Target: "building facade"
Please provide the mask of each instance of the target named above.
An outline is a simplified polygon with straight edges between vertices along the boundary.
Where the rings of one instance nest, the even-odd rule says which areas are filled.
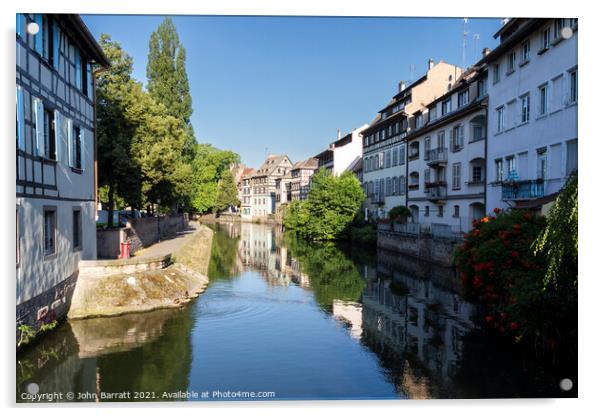
[[[407,152],[406,137],[410,130],[409,120],[414,113],[424,110],[428,104],[451,89],[459,78],[462,72],[461,68],[442,62],[435,64],[431,58],[428,63],[428,69],[425,75],[406,87],[404,83],[400,82],[398,92],[391,100],[378,114],[372,123],[363,132],[363,184],[367,197],[365,208],[371,215],[378,217],[386,216],[387,212],[392,208],[399,205],[406,205],[406,159],[411,156]]]
[[[309,158],[309,159],[295,163],[291,171],[290,194],[290,200],[294,201],[297,200],[306,200],[309,193],[311,178],[316,170],[318,169],[318,160],[315,158]]]
[[[363,132],[368,126],[367,124],[353,130],[342,138],[339,131],[336,141],[332,142],[326,150],[314,156],[318,161],[318,169],[323,168],[337,175],[350,170],[358,158],[362,158],[363,149],[362,142],[363,136]]]
[[[472,220],[482,218],[485,213],[486,125],[487,71],[486,66],[469,68],[453,86],[451,90],[428,105],[426,111],[420,110],[414,114],[410,122],[411,131],[406,139],[408,149],[407,172],[407,206],[412,211],[412,221],[437,227],[449,227],[452,232],[468,232],[472,227]]]
[[[489,123],[487,173],[488,182],[486,208],[489,213],[495,208],[521,207],[526,208],[537,208],[550,199],[561,189],[571,171],[577,168],[578,67],[577,42],[577,19],[529,19],[515,18],[509,20],[495,35],[501,43],[482,60],[489,66]]]
[[[290,172],[293,165],[287,155],[274,155],[270,154],[259,169],[249,177],[251,190],[251,218],[263,218],[276,213],[276,196],[277,192],[276,187],[276,179],[281,178]]]
[[[18,14],[16,41],[16,242],[17,255],[16,276],[16,315],[17,325],[25,324],[33,327],[65,317],[78,276],[78,264],[80,260],[96,258],[96,217],[95,86],[92,65],[109,66],[107,59],[79,16],[64,14]]]
[[[241,177],[238,185],[239,193],[239,199],[241,202],[240,214],[242,219],[250,219],[252,215],[251,192],[251,177],[255,171],[253,168],[245,168]]]

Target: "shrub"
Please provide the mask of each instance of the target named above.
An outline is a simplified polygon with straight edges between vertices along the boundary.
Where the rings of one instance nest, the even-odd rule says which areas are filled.
[[[409,219],[412,215],[410,209],[405,206],[396,206],[389,211],[388,215],[390,219],[396,222],[405,223],[407,220],[408,217]]]
[[[496,209],[495,214],[473,222],[473,230],[465,236],[465,242],[455,253],[456,264],[459,271],[465,296],[469,300],[481,304],[484,308],[482,320],[503,335],[511,336],[516,341],[520,341],[527,335],[533,335],[538,338],[552,329],[554,322],[550,294],[543,291],[543,276],[545,265],[541,258],[534,256],[531,245],[545,225],[545,218],[532,213],[518,210],[503,211]]]

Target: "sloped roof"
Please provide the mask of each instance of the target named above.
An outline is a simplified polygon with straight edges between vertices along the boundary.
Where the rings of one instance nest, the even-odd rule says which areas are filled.
[[[289,156],[285,154],[286,155],[269,155],[265,162],[261,166],[254,174],[255,177],[262,176],[268,176],[274,173],[277,168],[281,166],[284,161],[288,160],[291,164]]]
[[[314,158],[315,157],[311,157],[303,161],[299,161],[294,164],[292,170],[303,169],[317,169],[318,167],[318,159]]]

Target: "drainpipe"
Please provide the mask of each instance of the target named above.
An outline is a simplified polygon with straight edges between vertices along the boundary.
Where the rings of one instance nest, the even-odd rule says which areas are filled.
[[[485,124],[486,134],[484,148],[485,171],[484,172],[484,197],[485,215],[488,215],[487,198],[487,191],[488,185],[487,174],[487,170],[489,165],[488,156],[488,138],[489,134],[488,117],[489,110],[488,103],[488,97],[482,104],[485,108],[485,118],[486,122]]]

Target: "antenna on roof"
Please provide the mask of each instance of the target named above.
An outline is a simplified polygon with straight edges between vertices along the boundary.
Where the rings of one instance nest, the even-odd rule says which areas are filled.
[[[468,21],[469,20],[467,17],[463,18],[463,32],[462,53],[462,69],[463,71],[466,67],[466,54],[467,36],[469,32],[467,29]]]
[[[478,42],[480,38],[480,34],[476,33],[473,35],[474,45],[474,62],[476,62],[479,60],[478,57]]]

